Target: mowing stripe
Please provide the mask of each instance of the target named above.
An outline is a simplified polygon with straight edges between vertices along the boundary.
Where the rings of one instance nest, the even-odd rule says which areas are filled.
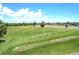
[[[70,40],[77,38],[79,38],[79,36],[69,36],[71,37],[66,37],[58,39],[46,41],[37,43],[30,44],[21,46],[18,46],[12,49],[12,52],[17,52],[15,53],[25,51],[30,49],[42,46],[54,43],[62,42]]]

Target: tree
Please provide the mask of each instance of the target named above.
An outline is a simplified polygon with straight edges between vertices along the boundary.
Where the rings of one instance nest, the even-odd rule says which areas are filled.
[[[0,38],[3,38],[4,36],[7,32],[7,28],[5,24],[0,20]]]
[[[36,22],[33,22],[33,26],[37,25],[36,24]]]
[[[3,23],[0,19],[0,24],[2,24]]]
[[[42,21],[40,25],[42,27],[46,26],[45,25],[44,21]]]
[[[70,27],[68,26],[72,24],[70,22],[66,22],[65,25],[66,28]]]
[[[65,28],[68,28],[68,24],[65,24]]]
[[[70,25],[72,23],[69,22],[65,23]]]

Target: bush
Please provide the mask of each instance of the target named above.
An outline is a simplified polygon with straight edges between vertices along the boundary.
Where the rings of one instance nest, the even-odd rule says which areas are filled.
[[[65,24],[65,28],[68,28],[68,24]]]
[[[0,20],[0,38],[4,37],[4,36],[7,32],[7,28],[5,24],[2,22],[2,24]]]
[[[41,22],[40,26],[43,27],[45,26],[45,23],[43,22]]]
[[[34,27],[36,24],[36,22],[34,22],[33,25]]]

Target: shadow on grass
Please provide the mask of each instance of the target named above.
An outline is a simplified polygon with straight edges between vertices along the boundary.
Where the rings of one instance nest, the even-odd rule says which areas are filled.
[[[0,38],[0,44],[5,42],[5,39],[4,38]]]

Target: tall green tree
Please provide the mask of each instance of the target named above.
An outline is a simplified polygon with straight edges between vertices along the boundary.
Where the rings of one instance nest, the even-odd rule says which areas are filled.
[[[0,19],[0,38],[3,38],[4,36],[7,32],[7,27]]]

